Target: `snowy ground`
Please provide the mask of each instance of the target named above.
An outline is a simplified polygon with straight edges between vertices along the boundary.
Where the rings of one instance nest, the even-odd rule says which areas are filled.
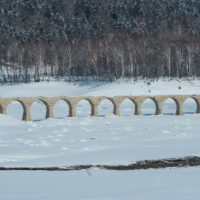
[[[122,116],[118,117],[112,115],[113,106],[110,102],[105,100],[99,107],[100,118],[89,117],[91,110],[89,103],[85,101],[80,102],[77,108],[78,118],[68,118],[68,105],[62,101],[57,102],[54,108],[55,119],[42,120],[45,116],[45,105],[41,102],[35,102],[31,108],[33,122],[21,122],[22,108],[18,102],[13,102],[7,109],[8,115],[0,115],[0,166],[64,166],[78,164],[129,164],[139,160],[148,159],[171,158],[189,156],[200,156],[200,139],[199,128],[200,114],[195,114],[197,105],[192,99],[188,99],[184,105],[185,116],[175,116],[176,105],[171,98],[164,103],[164,115],[155,116],[155,104],[150,100],[146,100],[142,108],[143,116],[134,116],[134,104],[126,99],[120,108]],[[94,200],[131,199],[198,199],[199,195],[199,168],[181,169],[145,170],[130,172],[118,172],[93,169],[88,171],[62,172],[0,172],[0,187],[0,199],[57,199],[90,199]],[[159,81],[149,85],[142,82],[134,83],[107,83],[79,84],[75,85],[63,82],[38,83],[9,86],[0,86],[0,97],[53,96],[96,96],[135,95],[200,94],[200,81],[187,82],[170,81]]]
[[[25,84],[13,85],[4,85],[0,86],[0,97],[22,97],[47,96],[51,97],[56,96],[108,96],[127,95],[131,95],[135,96],[140,95],[157,95],[176,94],[174,95],[183,94],[200,94],[200,80],[190,81],[175,81],[177,80],[167,81],[169,80],[164,81],[158,80],[160,81],[150,82],[139,81],[137,82],[119,82],[121,81],[111,83],[101,82],[90,82],[86,83],[82,82],[75,83],[59,82],[45,82]]]
[[[196,114],[178,117],[169,115],[157,116],[145,116],[117,117],[113,116],[97,118],[83,117],[73,119],[71,118],[51,120],[53,119],[37,122],[24,122],[7,117],[0,116],[0,146],[1,150],[0,165],[3,166],[58,166],[80,164],[128,164],[137,160],[150,159],[166,158],[190,156],[195,155],[200,156],[200,147],[199,143],[200,139],[199,128],[199,124],[200,116]]]
[[[62,172],[0,172],[0,183],[0,198],[3,200],[42,200],[46,199],[51,200],[162,200],[195,200],[199,199],[200,193],[199,187],[200,185],[200,167],[196,168],[165,169],[153,170],[127,171],[107,171],[95,169],[87,171],[83,170],[82,171]]]
[[[89,117],[91,110],[90,104],[86,101],[82,101],[78,104],[77,109],[78,118],[68,118],[69,107],[64,101],[57,102],[54,108],[55,119],[44,120],[46,109],[44,104],[39,101],[34,103],[31,108],[31,114],[34,122],[25,122],[21,121],[23,109],[19,102],[12,102],[7,108],[8,116],[0,115],[0,145],[1,149],[0,166],[57,166],[79,164],[127,164],[138,160],[149,159],[168,158],[185,156],[200,155],[200,142],[199,125],[200,115],[195,113],[197,106],[194,100],[189,99],[185,102],[184,107],[185,116],[175,116],[176,110],[176,104],[172,99],[168,99],[164,104],[163,111],[165,115],[157,116],[153,115],[155,112],[155,105],[152,100],[148,99],[143,103],[142,110],[143,116],[136,116],[133,114],[135,108],[133,103],[129,100],[125,100],[120,107],[121,117],[112,116],[113,108],[112,103],[107,100],[103,101],[99,107],[100,118],[95,118]],[[79,94],[86,95],[98,93],[102,94],[119,95],[117,88],[122,91],[128,91],[132,91],[132,95],[136,89],[138,95],[143,94],[151,87],[155,89],[159,93],[166,92],[171,88],[164,82],[159,82],[159,85],[150,86],[141,82],[137,84],[125,83],[108,83],[104,85],[97,83],[93,85],[76,86],[63,82],[55,82],[51,83],[37,83],[25,85],[5,86],[0,87],[1,96],[16,96],[16,91],[19,91],[20,96],[27,96],[28,92],[32,92],[33,95],[37,96],[46,91],[46,95],[50,93],[62,92],[65,85],[67,92],[65,95]],[[199,91],[197,88],[200,82],[196,81],[195,83],[182,82],[180,87],[185,88],[185,91]],[[175,89],[170,90],[173,94],[180,83],[181,82],[173,82]],[[145,86],[145,90],[141,85]],[[112,87],[116,89],[111,90]],[[97,87],[93,86],[100,85]]]

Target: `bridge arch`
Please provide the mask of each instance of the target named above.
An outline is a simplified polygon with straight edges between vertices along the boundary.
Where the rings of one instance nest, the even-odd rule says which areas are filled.
[[[145,97],[141,103],[141,110],[143,115],[152,115],[156,114],[156,108],[157,102],[154,98],[150,97],[146,97],[146,99]]]
[[[199,106],[198,100],[193,97],[188,97],[183,103],[183,110],[184,114],[192,114],[197,113]]]
[[[100,116],[106,116],[114,114],[115,103],[114,103],[113,99],[109,98],[104,98],[100,100],[98,106],[98,112]]]
[[[67,100],[62,99],[55,101],[55,102],[52,109],[53,109],[53,113],[54,117],[59,119],[62,118],[69,116],[71,107],[70,103]]]
[[[78,101],[77,100],[76,107],[76,115],[80,117],[82,117],[91,116],[92,114],[92,109],[94,105],[93,104],[91,100],[86,98],[84,98],[82,99]]]
[[[178,100],[176,98],[172,97],[170,97],[166,98],[163,102],[162,109],[162,113],[165,115],[176,115],[178,107]]]
[[[33,121],[38,121],[46,119],[49,116],[47,116],[49,111],[49,107],[48,102],[44,101],[46,100],[41,99],[38,99],[34,100],[31,104],[29,110],[30,108],[30,112],[31,118]]]
[[[135,114],[135,110],[136,104],[134,100],[128,97],[128,98],[123,99],[119,106],[120,114],[122,116],[130,116]]]
[[[6,109],[6,113],[11,116],[18,119],[23,119],[24,114],[26,109],[23,101],[16,99],[14,99],[10,101],[7,105],[5,109]]]

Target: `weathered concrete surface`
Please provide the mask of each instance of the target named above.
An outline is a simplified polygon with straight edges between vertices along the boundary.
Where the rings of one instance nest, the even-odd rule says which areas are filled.
[[[197,113],[200,113],[200,95],[168,95],[164,96],[123,96],[107,97],[103,96],[95,97],[47,97],[25,98],[0,98],[0,113],[5,114],[6,114],[7,106],[13,101],[17,101],[22,104],[23,110],[23,120],[27,121],[31,121],[31,117],[30,108],[32,104],[36,101],[40,100],[41,101],[45,104],[46,108],[46,118],[54,118],[53,108],[56,102],[60,100],[63,100],[67,102],[69,106],[69,116],[71,117],[75,117],[76,115],[76,107],[78,103],[82,100],[87,100],[90,104],[92,109],[91,112],[91,116],[98,117],[98,107],[101,102],[102,101],[106,99],[110,100],[113,104],[114,108],[114,114],[118,116],[120,116],[120,106],[122,102],[126,99],[130,99],[135,105],[135,113],[136,115],[140,115],[142,113],[141,109],[142,107],[142,103],[147,99],[152,99],[154,102],[156,106],[156,115],[162,114],[162,110],[163,104],[168,98],[170,98],[174,100],[177,106],[176,114],[179,115],[183,115],[183,105],[185,101],[189,98],[190,98],[194,99],[197,105]]]

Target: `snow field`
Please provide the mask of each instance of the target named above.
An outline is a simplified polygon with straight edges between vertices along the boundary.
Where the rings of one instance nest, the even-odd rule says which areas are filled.
[[[0,86],[0,97],[4,98],[15,97],[36,97],[43,96],[47,97],[66,96],[122,96],[133,95],[131,96],[148,95],[152,96],[159,95],[192,95],[196,94],[196,95],[200,94],[200,80],[193,80],[191,81],[187,80],[183,81],[177,80],[160,80],[153,82],[144,81],[130,82],[125,82],[121,81],[108,83],[104,82],[89,82],[87,83],[83,82],[71,83],[59,81],[57,82],[45,82],[24,84],[14,85],[4,85]]]
[[[21,120],[23,111],[21,104],[15,101],[10,104],[7,109],[8,115],[0,115],[0,144],[1,150],[0,165],[19,166],[55,166],[79,164],[128,164],[139,160],[177,157],[197,155],[200,155],[199,138],[199,121],[200,115],[196,114],[197,107],[196,102],[192,99],[188,99],[184,104],[184,108],[185,116],[175,116],[176,110],[176,105],[173,99],[167,99],[163,105],[163,115],[155,116],[155,105],[153,101],[149,99],[145,100],[142,106],[142,116],[134,116],[135,107],[134,103],[127,99],[120,105],[121,116],[117,117],[113,115],[113,104],[108,100],[103,100],[99,106],[99,118],[89,117],[91,110],[91,106],[85,99],[77,104],[77,117],[73,118],[68,117],[69,108],[66,102],[62,101],[58,101],[54,107],[54,114],[56,119],[45,119],[46,108],[42,101],[35,102],[31,107],[31,113],[33,122],[24,122]],[[14,96],[17,89],[22,96],[27,96],[28,92],[32,90],[33,96],[37,96],[42,92],[47,93],[63,91],[64,87],[68,89],[69,96],[75,93],[81,95],[93,94],[98,91],[101,94],[110,92],[111,96],[119,95],[117,88],[119,87],[121,91],[136,91],[140,89],[140,94],[144,94],[144,83],[131,84],[123,83],[119,84],[115,83],[104,84],[96,83],[92,85],[74,85],[62,82],[51,83],[39,83],[39,87],[37,90],[38,83],[24,85],[14,85],[12,91],[9,85],[0,87],[1,95],[6,96],[10,95]],[[195,89],[199,82],[192,83],[184,82],[173,82],[176,88],[180,83],[182,88],[189,86],[191,91]],[[163,92],[167,87],[164,81],[158,93]],[[156,88],[156,85],[147,85],[146,83],[145,87],[149,87]],[[4,91],[5,87],[8,90]]]
[[[158,199],[167,200],[169,199],[180,200],[198,199],[200,195],[199,184],[200,186],[200,167],[195,168],[165,169],[151,170],[129,171],[108,171],[96,169],[88,170],[65,172],[0,172],[0,179],[5,181],[0,181],[0,197],[4,200],[9,200],[13,199],[18,200],[42,200],[46,199],[51,200],[67,200],[65,199],[74,200],[131,200],[135,199],[140,200],[153,200]]]
[[[128,164],[139,160],[148,159],[159,159],[166,158],[190,156],[194,155],[199,156],[200,152],[199,140],[200,142],[199,125],[200,116],[197,113],[192,115],[178,116],[169,115],[153,116],[125,116],[123,117],[109,116],[97,118],[89,117],[84,117],[57,119],[50,119],[42,121],[28,122],[24,122],[4,115],[0,115],[0,145],[1,149],[0,166],[62,166],[80,164]]]
[[[128,164],[141,160],[152,159],[175,158],[189,156],[200,156],[200,138],[199,127],[200,115],[196,114],[197,106],[193,99],[188,99],[184,104],[184,116],[176,116],[176,103],[171,99],[166,100],[163,106],[163,115],[155,116],[155,105],[152,100],[148,99],[143,103],[141,116],[134,116],[135,105],[128,98],[120,106],[121,117],[113,116],[113,104],[107,100],[103,101],[99,107],[99,118],[89,117],[91,110],[89,102],[81,101],[77,106],[77,117],[73,118],[68,117],[69,107],[64,101],[58,101],[54,107],[55,119],[45,119],[46,106],[40,101],[35,102],[31,108],[32,122],[21,121],[23,110],[19,102],[12,102],[7,109],[8,115],[0,115],[0,166],[21,167],[38,167],[55,166],[59,167],[82,164],[109,164],[113,165]],[[126,171],[109,171],[96,169],[65,172],[22,172],[10,171],[0,172],[0,199],[5,200],[41,200],[45,199],[52,200],[134,200],[174,199],[179,200],[198,199],[200,195],[199,189],[200,181],[200,167],[193,168],[179,168],[152,170]],[[145,95],[190,94],[200,94],[200,81],[189,82],[185,81],[180,82],[176,81],[158,81],[149,85],[142,82],[134,83],[112,83],[72,84],[61,82],[25,84],[10,86],[0,86],[0,97],[6,97],[51,96],[90,96]]]

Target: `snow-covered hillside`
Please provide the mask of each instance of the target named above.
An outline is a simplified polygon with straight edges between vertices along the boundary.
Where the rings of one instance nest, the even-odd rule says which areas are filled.
[[[25,84],[13,85],[8,85],[0,86],[0,97],[22,97],[47,96],[51,97],[56,96],[108,96],[127,95],[131,95],[135,96],[142,95],[155,95],[176,94],[174,95],[183,94],[200,94],[200,80],[192,81],[178,81],[174,80],[170,81],[158,80],[160,81],[150,82],[139,81],[137,82],[124,82],[120,81],[111,83],[101,82],[90,82],[86,83],[82,82],[75,83],[59,82],[45,82]]]

